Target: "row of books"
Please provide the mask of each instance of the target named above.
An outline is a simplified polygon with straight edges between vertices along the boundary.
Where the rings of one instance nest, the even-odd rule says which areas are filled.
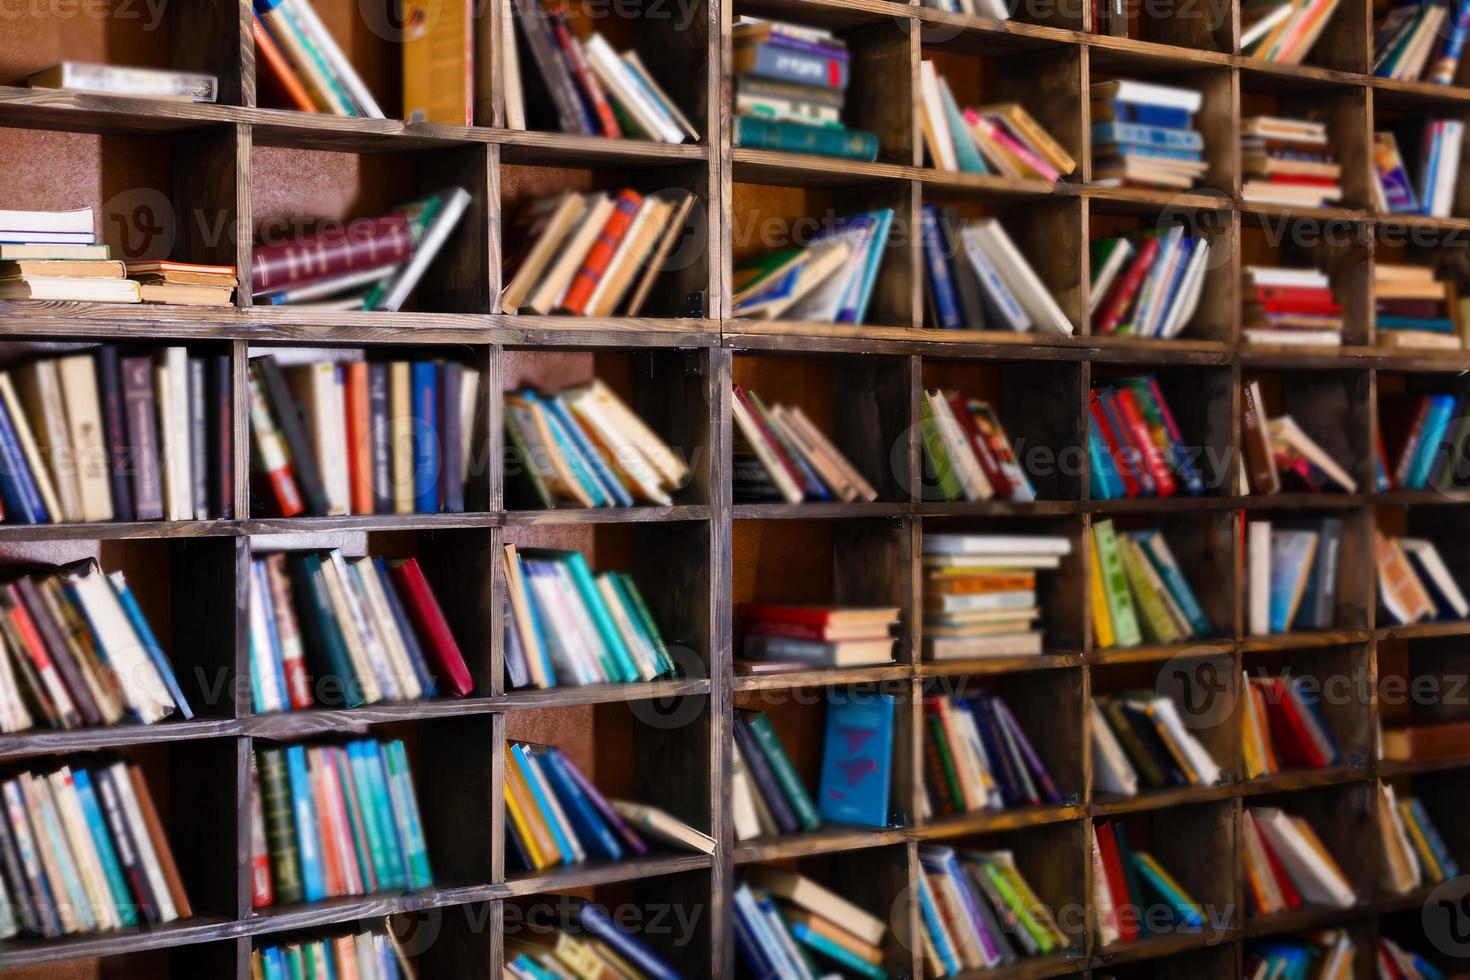
[[[960,219],[954,209],[925,204],[921,212],[921,233],[923,245],[926,324],[947,329],[1007,329],[1018,332],[1035,331],[1070,336],[1075,328],[1020,249],[1016,246],[997,217]]]
[[[340,744],[257,747],[252,758],[251,810],[252,830],[252,903],[254,908],[318,901],[326,898],[428,888],[433,882],[427,845],[405,746],[401,740],[358,739]]]
[[[472,202],[469,191],[455,186],[403,206],[381,217],[328,224],[309,232],[296,233],[283,242],[267,241],[253,247],[251,268],[253,301],[257,305],[298,305],[320,310],[400,310],[451,236]]]
[[[613,192],[567,192],[531,200],[522,206],[506,234],[504,269],[507,281],[499,299],[504,313],[638,316],[643,310],[660,274],[669,266],[671,254],[684,236],[695,198],[688,190],[670,189],[644,195],[629,187]]]
[[[597,31],[580,38],[573,30],[565,9],[558,3],[541,4],[535,0],[517,0],[513,5],[518,32],[530,53],[529,65],[535,73],[516,71],[523,62],[517,53],[505,68],[508,126],[525,129],[526,94],[532,95],[530,106],[550,105],[560,131],[579,135],[638,138],[667,143],[698,142],[699,132],[649,72],[634,50],[619,55]],[[516,43],[513,35],[505,41],[509,55]],[[523,84],[527,78],[536,80],[534,87]]]
[[[740,502],[862,501],[867,503],[877,499],[877,491],[820,429],[806,415],[798,405],[766,404],[753,389],[733,385],[732,410],[735,440],[732,452],[732,485],[734,500]]]
[[[740,959],[758,976],[811,980],[834,975],[822,966],[839,966],[844,976],[850,973],[879,980],[890,975],[883,967],[886,923],[807,876],[771,867],[757,866],[746,870],[733,895],[735,933]]]
[[[397,980],[416,976],[386,921],[382,928],[365,928],[360,931],[328,937],[306,935],[298,940],[274,940],[251,951],[251,974],[263,980],[293,980],[298,977],[356,977],[360,980]]]
[[[1357,945],[1350,930],[1339,928],[1319,930],[1298,936],[1287,936],[1251,941],[1244,946],[1244,977],[1248,980],[1264,980],[1272,976],[1318,977],[1322,980],[1350,980],[1354,976]],[[1399,975],[1390,970],[1377,975],[1390,980],[1398,980]],[[1391,941],[1380,937],[1380,946]]]
[[[1252,779],[1278,772],[1288,767],[1321,768],[1341,763],[1343,755],[1319,707],[1320,697],[1305,678],[1286,674],[1279,677],[1250,677],[1247,671],[1242,677],[1242,738],[1245,775]]]
[[[733,716],[733,728],[731,796],[734,824],[737,840],[813,831],[821,825],[822,817],[794,766],[768,716],[759,711],[736,711]]]
[[[958,392],[933,388],[924,390],[920,401],[922,446],[927,492],[946,500],[981,500],[994,498],[1022,502],[1035,501],[1036,493],[994,408],[986,401],[968,397]]]
[[[1219,782],[1223,774],[1217,762],[1187,726],[1173,701],[1152,691],[1136,690],[1093,696],[1090,707],[1090,740],[1094,750],[1094,778],[1100,792],[1121,797],[1135,797],[1141,788],[1155,790],[1173,787],[1212,786]]]
[[[1394,622],[1405,625],[1425,620],[1464,620],[1470,613],[1470,603],[1449,570],[1433,542],[1422,538],[1392,537],[1376,531],[1374,552],[1379,594],[1382,604]]]
[[[1446,491],[1461,490],[1469,474],[1462,473],[1457,465],[1460,444],[1470,436],[1470,427],[1464,423],[1460,399],[1450,394],[1428,394],[1410,400],[1402,405],[1401,418],[1396,418],[1392,407],[1386,406],[1380,410],[1381,426],[1404,431],[1403,441],[1398,448],[1395,465],[1387,473],[1393,487],[1406,490],[1422,490],[1430,488]]]
[[[1274,524],[1267,520],[1247,521],[1247,617],[1249,634],[1256,636],[1300,630],[1325,630],[1335,626],[1343,521],[1338,517],[1324,517],[1316,519]]]
[[[1338,0],[1248,0],[1241,9],[1241,51],[1248,56],[1286,64],[1300,64],[1311,51],[1332,19]]]
[[[1093,241],[1090,245],[1091,272],[1089,306],[1094,333],[1173,338],[1188,328],[1199,306],[1209,268],[1210,242],[1206,237],[1187,235],[1183,225],[1176,224],[1161,232],[1150,232]]]
[[[632,576],[616,571],[593,572],[582,552],[516,548],[515,544],[505,544],[503,554],[507,601],[505,657],[508,682],[512,688],[645,681],[672,676],[677,670],[660,631]]]
[[[674,847],[707,854],[713,852],[713,839],[655,807],[606,798],[559,748],[512,741],[505,746],[506,764],[505,791],[508,835],[515,861],[528,872],[593,859],[618,861],[627,853],[646,854],[648,849],[644,836]]]
[[[251,446],[253,511],[270,511],[282,516],[462,512],[480,418],[480,373],[455,361],[312,361],[284,364],[274,354],[251,357],[248,370]]]
[[[1241,851],[1252,905],[1258,916],[1264,917],[1306,905],[1348,909],[1357,902],[1357,894],[1351,883],[1309,822],[1274,807],[1252,806],[1245,809],[1241,822]]]
[[[1242,119],[1241,134],[1242,198],[1248,202],[1296,206],[1319,207],[1341,200],[1341,169],[1329,137],[1327,123],[1319,120],[1255,116]]]
[[[1193,125],[1194,116],[1201,108],[1203,97],[1199,90],[1128,80],[1117,80],[1093,83],[1090,88],[1092,131],[1093,182],[1103,186],[1138,185],[1188,190],[1208,171],[1203,158],[1203,136]]]
[[[19,577],[0,586],[0,731],[11,733],[43,726],[56,729],[117,724],[125,719],[149,725],[176,715],[187,720],[194,715],[176,680],[175,672],[120,570],[108,576],[92,558],[58,568]]]
[[[1090,425],[1088,430],[1089,484],[1094,499],[1172,496],[1180,491],[1197,496],[1204,492],[1203,476],[1185,441],[1165,394],[1153,373],[1140,376],[1094,383],[1089,398]]]
[[[1392,980],[1443,980],[1446,975],[1441,969],[1421,954],[1407,949],[1388,937],[1379,936],[1376,954],[1376,963],[1381,975]],[[1344,958],[1351,956],[1351,950]]]
[[[1111,519],[1094,522],[1091,531],[1090,609],[1097,648],[1132,647],[1144,641],[1155,644],[1170,644],[1210,636],[1215,630],[1161,530],[1151,529],[1119,533]]]
[[[1062,558],[1071,552],[1071,539],[1061,535],[925,534],[922,539],[923,595],[922,653],[926,660],[947,660],[1041,654],[1043,638],[1039,625],[1040,609],[1037,596],[1036,571],[1059,569]]]
[[[1243,446],[1242,493],[1273,494],[1287,488],[1303,492],[1337,491],[1351,493],[1356,491],[1358,481],[1288,414],[1268,419],[1259,381],[1250,381],[1242,385],[1240,427]]]
[[[923,876],[919,879],[920,941],[926,976],[955,976],[983,969],[993,969],[1031,956],[1045,956],[1072,948],[1072,940],[1062,931],[1048,906],[1037,896],[1010,850],[980,851],[958,850],[935,844],[920,844],[918,851]]]
[[[1333,293],[1329,276],[1315,269],[1248,266],[1243,270],[1242,301],[1243,336],[1249,343],[1283,345],[1316,345],[1337,346],[1342,344],[1343,310]]]
[[[1373,133],[1373,162],[1375,179],[1371,187],[1375,209],[1382,213],[1420,214],[1438,217],[1450,217],[1455,208],[1464,123],[1460,119],[1425,120],[1422,136],[1419,140],[1417,173],[1411,177],[1400,150],[1399,136],[1389,130]],[[1405,139],[1414,139],[1413,134],[1404,134]]]
[[[681,976],[639,936],[630,931],[604,906],[584,899],[558,895],[558,907],[567,909],[549,922],[540,918],[524,927],[506,928],[504,939],[507,954],[503,967],[506,976],[517,980],[544,980],[571,976],[626,977],[630,980],[681,980]]]
[[[741,15],[731,30],[736,102],[732,145],[746,148],[805,153],[868,161],[876,160],[880,145],[874,133],[848,128],[842,120],[846,91],[850,83],[850,54],[845,41],[830,30]]]
[[[1392,785],[1379,780],[1377,786],[1378,794],[1377,813],[1385,860],[1381,869],[1381,876],[1384,886],[1397,894],[1405,894],[1420,887],[1422,883],[1437,884],[1459,876],[1458,864],[1421,801],[1413,796],[1399,797]]]
[[[556,508],[560,503],[580,507],[626,507],[638,502],[670,507],[673,493],[687,484],[691,475],[689,465],[661,438],[603,381],[595,379],[554,393],[540,392],[527,388],[505,394],[503,415],[506,437],[512,452],[505,468],[507,501],[511,507]]]
[[[1453,280],[1436,281],[1434,269],[1426,266],[1375,263],[1373,271],[1374,319],[1377,340],[1380,346],[1451,350],[1459,350],[1464,346],[1460,329],[1460,305]]]
[[[894,658],[894,632],[899,624],[900,610],[895,607],[875,608],[743,603],[736,608],[744,635],[741,651],[744,657],[735,664],[741,673],[767,673],[818,668],[836,668],[891,663]]]
[[[811,236],[803,246],[766,251],[735,263],[732,281],[733,313],[738,317],[797,320],[863,325],[887,246],[894,210],[885,208],[837,218]]]
[[[311,107],[317,111],[342,116],[383,118],[384,114],[346,55],[315,11],[310,0],[254,0],[255,20],[253,30],[257,44],[265,47],[263,61],[282,86],[293,92],[304,91]]]
[[[318,705],[357,707],[367,704],[434,698],[441,692],[462,698],[474,688],[470,672],[417,559],[345,558],[339,548],[324,552],[277,553],[253,559],[250,586],[250,647],[253,709],[258,713],[303,709]]]
[[[947,79],[939,75],[932,61],[924,60],[920,67],[920,120],[925,149],[931,166],[942,170],[984,174],[993,173],[1013,179],[1038,179],[1053,182],[1076,171],[1076,161],[1021,104],[1013,102],[972,108],[959,106]]]
[[[1063,798],[1045,764],[1001,695],[985,690],[965,698],[955,695],[925,696],[923,703],[926,807],[931,814],[940,815],[1061,803]]]
[[[1090,858],[1093,869],[1093,916],[1101,946],[1132,942],[1147,935],[1203,928],[1206,924],[1201,906],[1169,871],[1149,852],[1131,848],[1124,823],[1117,821],[1103,821],[1090,827]]]
[[[1465,44],[1470,13],[1470,7],[1460,0],[1453,2],[1422,4],[1403,4],[1392,8],[1374,30],[1372,71],[1376,76],[1406,81],[1423,81],[1438,85],[1449,85],[1454,83]]]

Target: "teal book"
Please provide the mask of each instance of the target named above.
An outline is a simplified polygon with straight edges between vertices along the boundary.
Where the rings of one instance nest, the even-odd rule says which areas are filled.
[[[926,929],[929,934],[936,953],[947,975],[954,975],[960,972],[962,966],[948,940],[931,891],[933,886],[927,879],[920,883],[919,894],[921,915]]]
[[[579,839],[575,844],[568,836],[569,828],[564,828],[556,816],[551,797],[552,791],[542,778],[538,767],[523,744],[511,742],[511,755],[533,795],[535,804],[561,853],[563,864],[574,863],[581,843]]]
[[[744,714],[760,750],[766,758],[783,794],[787,799],[802,829],[808,831],[815,830],[820,824],[820,818],[806,788],[796,771],[769,719],[764,713]]]
[[[1173,909],[1185,926],[1195,928],[1202,927],[1204,923],[1197,904],[1174,884],[1150,855],[1135,852],[1132,856],[1132,862],[1140,878],[1167,904]]]
[[[956,102],[947,80],[941,76],[937,81],[944,112],[952,139],[958,165],[961,172],[986,174],[990,172],[969,134],[970,130]]]
[[[72,770],[72,779],[89,832],[97,850],[109,891],[124,926],[134,926],[138,924],[136,905],[130,893],[90,776],[85,769],[79,767]]]
[[[863,255],[863,276],[849,288],[849,295],[844,298],[835,322],[857,325],[863,324],[889,238],[889,232],[894,216],[894,210],[889,208],[868,212],[863,216],[874,222],[874,231],[867,241]]]
[[[608,571],[597,574],[599,583],[605,580],[609,583],[622,604],[628,619],[636,628],[646,644],[654,653],[656,678],[675,675],[674,665],[660,633],[632,579],[625,573]]]
[[[1305,584],[1315,556],[1318,535],[1311,530],[1272,530],[1269,593],[1270,627],[1272,633],[1283,633],[1290,630],[1305,591]]]
[[[320,850],[320,833],[307,766],[305,747],[293,744],[286,749],[287,771],[297,834],[297,846],[302,872],[304,901],[317,901],[326,898],[325,871]]]
[[[876,160],[879,147],[877,135],[865,131],[772,120],[751,116],[737,116],[735,120],[734,146],[797,153],[804,153],[870,162]]]
[[[609,654],[613,669],[609,673],[609,679],[614,681],[637,682],[641,677],[621,633],[594,580],[584,555],[578,551],[537,551],[529,553],[535,557],[544,557],[563,565],[569,574]]]
[[[161,678],[183,719],[192,719],[194,715],[178,683],[172,666],[127,584],[122,572],[114,572],[106,577],[112,587],[129,621],[132,625],[148,656]]]
[[[347,815],[357,862],[369,891],[377,891],[377,877],[366,826],[366,808],[359,796],[359,790],[351,771],[349,755],[344,748],[334,746],[326,753],[335,769],[342,791],[348,800]]]
[[[825,936],[817,933],[802,923],[793,923],[790,929],[791,935],[799,942],[844,968],[875,980],[884,980],[888,975],[882,968],[863,959]]]
[[[1197,636],[1204,637],[1213,633],[1213,628],[1163,536],[1156,528],[1133,533],[1133,537],[1153,566]]]
[[[612,500],[599,479],[589,467],[587,458],[580,447],[574,440],[560,417],[551,410],[549,400],[542,400],[533,391],[523,390],[516,394],[529,402],[539,405],[556,445],[556,451],[560,453],[571,472],[596,507],[612,505]]]
[[[411,887],[415,889],[429,888],[433,883],[426,842],[415,794],[405,747],[401,740],[395,739],[379,745],[390,782],[390,796],[398,823],[410,874]]]
[[[888,825],[894,729],[895,699],[891,694],[830,690],[827,695],[826,731],[821,772],[818,812],[823,821],[882,828]]]
[[[1414,458],[1405,481],[1405,489],[1421,489],[1425,487],[1434,462],[1441,451],[1446,431],[1455,413],[1456,399],[1451,395],[1432,395],[1430,412],[1426,415],[1421,437],[1417,445]]]
[[[399,848],[397,834],[392,821],[392,811],[375,743],[369,740],[361,740],[348,744],[348,752],[353,764],[355,780],[363,813],[379,889],[386,890],[404,887],[408,879]]]

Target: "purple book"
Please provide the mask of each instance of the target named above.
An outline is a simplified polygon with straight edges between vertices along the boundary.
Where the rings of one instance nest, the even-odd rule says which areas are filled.
[[[560,750],[553,747],[551,751],[555,752],[567,772],[578,787],[588,798],[599,813],[633,851],[640,855],[647,854],[647,845],[643,842],[626,822],[612,807],[600,792]]]
[[[1001,721],[1009,730],[1021,752],[1029,769],[1036,778],[1047,801],[1054,804],[1061,802],[1061,796],[1049,773],[1008,707],[1000,697],[994,697],[990,701]]]
[[[773,31],[763,42],[774,46],[829,58],[845,63],[849,61],[850,56],[848,50],[844,47],[829,46],[818,42],[790,36]]]

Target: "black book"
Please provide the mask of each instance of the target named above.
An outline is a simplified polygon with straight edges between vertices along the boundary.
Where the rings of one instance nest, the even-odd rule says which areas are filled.
[[[206,365],[203,357],[188,357],[187,383],[190,415],[190,440],[189,444],[191,488],[194,515],[196,519],[209,519],[215,512],[210,510],[209,500],[208,433],[209,432],[206,390]]]
[[[235,518],[233,475],[234,467],[233,367],[229,355],[210,355],[206,372],[208,390],[207,404],[214,406],[215,414],[207,435],[207,457],[209,514],[227,520]]]
[[[138,517],[135,507],[130,470],[132,462],[126,427],[120,362],[116,345],[106,343],[97,349],[95,362],[105,439],[109,455],[109,481],[115,519],[122,521],[135,521]]]
[[[464,512],[464,444],[461,413],[463,366],[453,361],[444,361],[440,367],[441,493],[442,511],[456,513]]]
[[[1145,712],[1125,701],[1120,707],[1124,717],[1128,720],[1145,751],[1149,753],[1157,767],[1164,773],[1166,784],[1182,786],[1189,785],[1188,777],[1180,770],[1172,754],[1163,741],[1152,721]]]
[[[736,741],[746,765],[746,769],[766,803],[768,809],[782,834],[792,834],[798,830],[799,824],[780,786],[745,717],[736,711],[733,725]]]
[[[389,365],[381,362],[369,363],[369,406],[374,512],[378,514],[391,514],[394,510],[391,473],[391,428],[389,416]]]
[[[298,403],[292,395],[278,364],[272,355],[252,359],[251,365],[263,383],[273,418],[285,441],[290,455],[291,467],[308,513],[315,516],[324,516],[331,512],[324,485],[307,430],[307,423]]]

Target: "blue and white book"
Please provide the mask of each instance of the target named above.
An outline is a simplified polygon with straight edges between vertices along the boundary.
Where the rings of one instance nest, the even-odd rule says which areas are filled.
[[[894,209],[881,209],[867,213],[877,222],[864,250],[862,261],[863,275],[850,290],[844,300],[836,322],[860,325],[864,323],[879,269],[887,246],[889,230],[894,216]]]
[[[934,305],[934,313],[939,326],[948,329],[957,329],[963,326],[963,318],[949,257],[946,253],[945,242],[940,226],[941,218],[938,208],[931,204],[925,204],[922,209],[921,228],[925,264]]]

